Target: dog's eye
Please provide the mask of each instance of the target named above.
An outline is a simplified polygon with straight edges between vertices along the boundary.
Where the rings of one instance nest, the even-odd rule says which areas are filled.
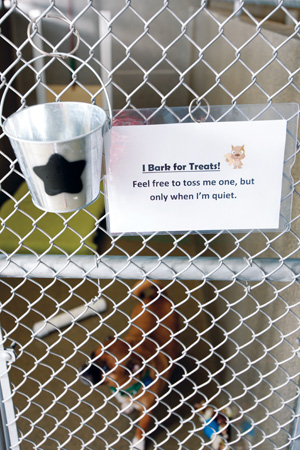
[[[101,368],[105,373],[109,371],[109,367],[105,364],[104,364],[100,366],[102,367]]]

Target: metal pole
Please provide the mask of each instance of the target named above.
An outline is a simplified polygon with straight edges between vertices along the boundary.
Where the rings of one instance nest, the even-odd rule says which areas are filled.
[[[12,256],[0,256],[0,277],[29,278],[80,278],[109,279],[117,277],[124,279],[141,279],[146,277],[164,280],[171,280],[175,278],[183,280],[217,280],[262,281],[266,280],[273,281],[292,282],[298,279],[300,272],[300,259],[294,259],[290,258],[285,260],[266,258],[256,258],[252,260],[245,258],[227,258],[225,262],[215,257],[201,257],[197,258],[181,257],[166,257],[162,260],[157,257],[138,256],[132,258],[124,256],[106,256],[99,259],[95,256],[83,255],[74,256],[70,258],[63,255],[47,255],[41,256],[16,254]]]
[[[0,436],[1,450],[20,450],[19,443],[14,406],[11,393],[11,390],[8,372],[8,361],[13,361],[13,351],[4,349],[1,326],[0,328]]]

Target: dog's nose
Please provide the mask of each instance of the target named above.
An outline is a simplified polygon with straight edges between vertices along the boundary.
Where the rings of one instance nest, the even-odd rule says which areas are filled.
[[[92,384],[94,385],[101,382],[103,377],[103,373],[101,369],[95,365],[93,364],[86,364],[81,367],[79,377],[83,384],[89,385]]]
[[[90,385],[92,381],[90,378],[89,373],[88,364],[84,364],[79,370],[79,378],[82,383],[86,385]]]
[[[89,371],[90,367],[89,364],[84,364],[79,370],[80,374],[80,378],[82,375],[83,377],[85,373]]]

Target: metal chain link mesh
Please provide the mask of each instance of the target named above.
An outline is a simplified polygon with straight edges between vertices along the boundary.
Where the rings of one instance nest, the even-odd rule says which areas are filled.
[[[148,411],[153,420],[147,434],[147,449],[268,449],[297,448],[299,433],[299,243],[299,171],[297,158],[292,171],[293,212],[289,232],[267,233],[259,230],[240,233],[221,231],[212,235],[191,231],[183,235],[165,234],[113,236],[106,230],[106,212],[77,211],[69,215],[57,214],[55,227],[47,227],[51,214],[37,210],[28,213],[29,192],[20,190],[24,180],[3,133],[1,139],[1,233],[3,237],[0,263],[2,344],[5,349],[13,348],[16,356],[9,358],[1,366],[0,380],[9,375],[10,391],[2,392],[2,420],[9,431],[11,448],[25,450],[80,449],[129,449],[139,421],[138,412],[127,416],[117,400],[119,395],[101,383],[84,385],[80,380],[83,363],[93,364],[92,352],[109,336],[122,337],[132,322],[130,315],[136,300],[131,295],[135,280],[152,279],[163,280],[163,293],[180,319],[180,330],[170,334],[180,347],[173,374],[161,396],[155,400],[158,408]],[[229,3],[156,0],[152,2],[123,0],[113,2],[79,1],[74,5],[52,0],[39,5],[16,1],[4,2],[0,19],[1,71],[1,94],[15,70],[25,65],[35,54],[25,31],[33,16],[33,9],[38,7],[34,42],[45,50],[70,52],[75,43],[74,26],[81,34],[79,53],[84,63],[74,65],[74,61],[45,59],[40,67],[30,64],[12,86],[5,102],[4,117],[25,104],[32,104],[40,98],[50,101],[63,100],[70,94],[85,94],[89,102],[105,103],[102,88],[93,77],[92,68],[101,74],[116,109],[120,112],[129,109],[153,108],[153,115],[163,107],[187,106],[194,97],[205,98],[212,104],[300,102],[298,5],[282,1],[258,7],[247,2]],[[71,21],[70,28],[44,17],[52,13]],[[12,403],[15,415],[9,416],[8,409]],[[65,320],[63,324],[56,320],[62,313]],[[6,243],[12,240],[13,248],[6,248]],[[11,206],[3,213],[9,201]]]

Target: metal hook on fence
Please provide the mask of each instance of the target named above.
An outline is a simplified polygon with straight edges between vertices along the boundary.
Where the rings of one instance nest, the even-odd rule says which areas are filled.
[[[33,42],[32,35],[32,31],[34,26],[38,27],[37,26],[37,20],[34,20],[30,22],[27,28],[27,33],[28,39],[31,45],[44,56],[55,57],[65,59],[69,56],[74,54],[77,50],[79,48],[80,42],[80,34],[76,27],[68,20],[65,18],[60,16],[54,15],[46,15],[45,18],[49,18],[56,19],[63,21],[69,25],[70,29],[70,31],[74,31],[76,35],[77,39],[75,46],[69,53],[55,52],[47,52],[40,48]]]
[[[29,61],[16,71],[7,84],[2,95],[0,102],[0,126],[2,126],[2,115],[3,113],[4,101],[11,86],[13,82],[16,78],[25,68],[29,66],[36,61],[44,57],[44,55],[39,55]],[[104,83],[99,75],[93,67],[92,67],[83,60],[73,54],[72,58],[79,62],[83,64],[95,75],[103,89],[106,99],[108,108],[109,124],[111,128],[113,115],[109,97]],[[51,57],[58,57],[56,55]]]
[[[203,99],[206,104],[208,109],[207,112],[206,116],[204,118],[198,119],[195,118],[192,111],[192,107],[195,101],[199,102],[199,100],[198,98],[194,98],[191,102],[189,106],[189,114],[192,120],[197,123],[201,123],[207,121],[208,117],[209,119],[210,111],[210,105],[204,97]],[[200,105],[198,103],[196,110]]]

